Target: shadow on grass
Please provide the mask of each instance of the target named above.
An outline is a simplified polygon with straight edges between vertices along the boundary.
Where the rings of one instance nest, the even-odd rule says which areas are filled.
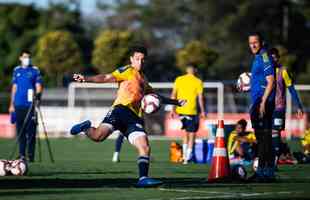
[[[42,179],[38,178],[36,179],[8,179],[0,180],[0,189],[40,189],[49,188],[47,189],[60,188],[62,189],[67,188],[130,188],[134,187],[137,182],[137,178],[100,178],[96,179],[92,178],[78,179],[52,178],[44,178]],[[208,183],[206,178],[183,178],[160,178],[164,183],[162,187],[169,188],[198,188],[205,187],[209,188],[218,187],[216,188],[233,187],[247,186],[251,187],[252,184],[241,182],[213,183]],[[271,184],[279,184],[309,183],[309,180],[301,179],[280,180],[275,183],[268,183]],[[258,184],[262,183],[255,183]]]
[[[110,171],[106,172],[102,171],[85,171],[81,172],[71,171],[66,172],[62,171],[54,171],[52,172],[32,173],[28,173],[28,176],[33,177],[42,177],[58,175],[92,175],[98,175],[115,174],[128,174],[135,173],[132,171]]]
[[[75,194],[80,193],[78,194],[85,193],[91,193],[94,191],[88,190],[78,190],[74,189],[70,190],[71,189],[62,190],[56,189],[52,189],[50,190],[46,190],[36,191],[30,190],[32,191],[15,191],[17,190],[11,191],[1,191],[0,189],[0,196],[4,197],[5,196],[19,196],[36,195],[48,195],[63,194],[67,194],[72,195],[73,193]]]

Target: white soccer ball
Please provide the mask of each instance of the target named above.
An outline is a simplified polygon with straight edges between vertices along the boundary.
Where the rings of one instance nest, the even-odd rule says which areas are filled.
[[[7,170],[9,162],[8,164],[7,160],[0,160],[0,176],[6,176],[8,174],[8,170]]]
[[[148,94],[144,96],[141,102],[141,107],[144,113],[150,114],[155,112],[158,111],[161,105],[159,97],[156,94],[152,93],[153,94]]]
[[[245,167],[243,165],[237,164],[239,165],[233,165],[231,169],[233,170],[231,170],[232,174],[232,178],[234,179],[241,180],[245,180],[247,176],[247,173]]]
[[[254,171],[255,172],[256,172],[258,167],[259,159],[257,156],[253,161],[253,163],[252,167]]]
[[[27,164],[25,160],[21,159],[17,160],[14,160],[11,165],[11,170],[10,170],[13,175],[20,176],[25,175],[27,171]]]
[[[250,90],[251,86],[250,84],[251,80],[251,73],[245,72],[239,75],[241,76],[238,77],[237,84],[237,88],[239,91],[246,92]]]

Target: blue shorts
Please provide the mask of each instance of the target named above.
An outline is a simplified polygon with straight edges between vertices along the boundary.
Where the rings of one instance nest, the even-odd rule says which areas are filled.
[[[285,129],[285,113],[286,115],[285,111],[274,111],[273,114],[273,120],[272,129],[274,130],[278,130],[280,131]]]
[[[182,129],[183,129],[188,132],[197,132],[197,131],[199,127],[199,119],[198,115],[180,115],[180,119],[182,123]]]
[[[104,124],[108,124],[112,125],[114,131],[115,130],[119,130],[128,139],[130,143],[133,143],[135,138],[142,135],[146,135],[146,133],[144,129],[144,120],[136,115],[136,114],[127,107],[120,105],[116,105],[108,112],[106,116],[102,122]]]
[[[274,103],[269,101],[266,102],[265,108],[265,112],[264,116],[260,117],[259,109],[261,100],[257,100],[251,107],[250,112],[250,116],[253,130],[257,129],[261,130],[270,129],[272,128],[272,123],[274,107]]]

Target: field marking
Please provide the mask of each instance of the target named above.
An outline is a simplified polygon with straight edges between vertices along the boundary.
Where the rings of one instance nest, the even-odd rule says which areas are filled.
[[[210,192],[206,191],[193,190],[179,189],[173,189],[163,188],[159,188],[159,190],[163,191],[178,192],[186,193],[190,192],[195,193],[212,194],[233,194],[228,192],[224,192],[208,191]]]
[[[223,198],[234,198],[251,197],[255,197],[271,195],[287,195],[295,193],[301,193],[299,192],[280,191],[278,192],[265,192],[245,193],[236,193],[226,192],[206,191],[191,190],[181,189],[175,189],[159,188],[159,190],[164,191],[176,192],[187,193],[192,193],[209,194],[213,194],[213,196],[198,196],[182,197],[170,198],[170,200],[178,200],[197,199],[204,199]],[[156,199],[157,200],[163,200],[161,199]],[[154,199],[152,199],[152,200],[156,200]],[[217,195],[220,194],[222,195]]]

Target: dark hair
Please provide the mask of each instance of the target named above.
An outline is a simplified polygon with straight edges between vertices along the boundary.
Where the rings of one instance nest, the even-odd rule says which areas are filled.
[[[27,54],[31,55],[31,52],[28,50],[22,50],[20,54],[22,56],[24,53]]]
[[[133,54],[137,52],[139,53],[143,53],[146,57],[147,55],[147,51],[146,47],[145,47],[142,45],[134,45],[130,47],[129,52],[130,56],[135,55]]]
[[[244,119],[240,119],[237,123],[237,124],[242,125],[240,126],[244,129],[246,129],[247,123],[248,122]]]
[[[252,32],[251,31],[248,35],[248,37],[253,36],[257,36],[258,37],[260,42],[262,45],[263,46],[265,46],[265,41],[263,36],[260,32],[256,31]]]
[[[278,58],[280,56],[279,51],[277,48],[272,48],[269,50],[269,54],[272,55],[276,55]]]
[[[192,62],[188,62],[186,65],[187,67],[191,67],[195,69],[196,71],[198,68],[198,67],[196,63]]]

